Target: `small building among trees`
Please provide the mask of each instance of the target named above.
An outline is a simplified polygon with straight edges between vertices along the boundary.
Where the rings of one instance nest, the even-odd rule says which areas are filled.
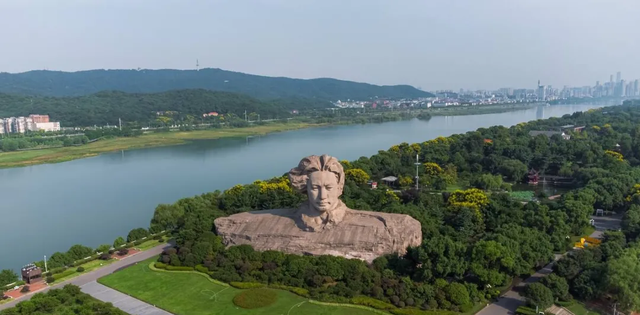
[[[34,264],[28,264],[21,269],[22,280],[27,284],[31,284],[43,281],[42,272],[42,270]]]

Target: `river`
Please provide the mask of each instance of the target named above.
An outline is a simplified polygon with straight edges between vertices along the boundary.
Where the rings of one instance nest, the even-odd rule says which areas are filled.
[[[23,265],[58,251],[65,251],[71,246],[77,243],[93,247],[112,242],[118,236],[125,237],[132,228],[148,226],[156,205],[215,190],[224,190],[236,184],[250,183],[258,179],[266,179],[284,174],[297,164],[302,157],[314,154],[330,154],[340,159],[353,160],[363,156],[369,156],[402,142],[414,143],[495,125],[511,126],[521,122],[558,116],[603,106],[595,105],[563,105],[536,108],[504,113],[466,116],[436,116],[428,121],[413,120],[361,125],[334,126],[277,133],[259,137],[199,141],[180,146],[162,147],[118,152],[57,164],[48,164],[0,170],[0,268],[11,268],[17,270]]]

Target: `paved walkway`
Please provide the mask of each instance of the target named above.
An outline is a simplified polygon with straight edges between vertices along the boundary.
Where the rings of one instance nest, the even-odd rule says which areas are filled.
[[[556,315],[576,315],[564,307],[559,307],[559,306],[554,305],[545,311],[552,313]]]
[[[41,292],[45,292],[53,288],[59,288],[67,284],[73,284],[82,287],[87,284],[96,281],[97,279],[112,273],[119,269],[156,256],[162,253],[163,250],[170,245],[166,244],[162,244],[153,248],[125,258],[110,265],[87,273],[67,281],[62,282],[33,293]],[[33,294],[30,294],[14,301],[0,305],[0,311],[14,306],[18,303],[30,299]]]
[[[554,263],[567,253],[560,255],[555,254],[554,261],[549,264],[504,294],[495,302],[487,306],[475,315],[513,315],[518,307],[525,304],[525,299],[518,293],[523,289],[526,284],[537,282],[542,278],[552,273],[552,268]],[[604,232],[608,229],[612,229],[616,230],[620,227],[621,215],[619,214],[614,216],[602,217],[591,216],[595,221],[596,230],[589,236],[596,238],[601,238]]]
[[[112,303],[116,307],[127,313],[134,315],[172,315],[172,314],[142,301],[98,283],[95,280],[82,286],[81,288],[83,292],[88,294],[99,300]]]

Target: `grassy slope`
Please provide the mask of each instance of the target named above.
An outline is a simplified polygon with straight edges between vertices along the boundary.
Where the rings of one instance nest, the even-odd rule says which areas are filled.
[[[125,138],[117,138],[99,141],[86,145],[75,147],[68,147],[26,151],[0,153],[0,168],[16,167],[47,163],[55,163],[94,156],[103,153],[124,150],[148,147],[152,147],[182,144],[189,140],[210,139],[215,139],[229,137],[242,137],[303,128],[312,127],[317,125],[298,123],[290,123],[288,124],[274,124],[244,128],[224,129],[218,129],[184,132],[175,132],[151,134],[147,134],[139,137]]]
[[[289,314],[322,315],[370,315],[375,313],[369,311],[355,308],[327,306],[312,304],[303,298],[286,291],[278,290],[278,302],[268,307],[251,310],[240,309],[233,304],[232,300],[234,296],[242,290],[213,283],[201,275],[190,273],[164,272],[155,272],[150,269],[149,264],[156,259],[151,259],[100,279],[98,282],[140,299],[178,315],[193,315],[206,314],[237,315],[250,314],[254,315]]]

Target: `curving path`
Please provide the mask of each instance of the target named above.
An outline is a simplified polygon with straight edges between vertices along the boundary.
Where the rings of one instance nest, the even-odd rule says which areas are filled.
[[[538,271],[533,275],[499,297],[497,301],[488,305],[475,315],[511,315],[516,314],[516,309],[520,306],[525,304],[525,300],[518,292],[522,290],[526,284],[536,282],[552,273],[552,268],[555,262],[568,253],[568,252],[562,255],[555,255],[554,261]],[[591,216],[595,221],[595,226],[596,230],[589,236],[596,238],[602,238],[604,231],[610,229],[617,230],[620,226],[622,214],[616,214],[618,215],[604,217],[602,216]]]
[[[95,281],[92,281],[82,286],[81,288],[83,292],[88,294],[101,301],[111,303],[116,307],[127,313],[134,315],[172,315],[172,314],[147,303],[115,290],[105,286]]]
[[[171,246],[166,243],[125,258],[112,264],[96,270],[87,273],[74,278],[46,288],[5,304],[0,305],[0,310],[2,310],[13,307],[18,303],[22,301],[29,300],[34,293],[45,292],[53,288],[58,288],[68,284],[76,285],[82,288],[82,291],[91,295],[100,300],[103,300],[90,292],[86,292],[84,286],[93,282],[97,284],[96,280],[102,277],[112,273],[120,269],[161,254],[166,247]],[[168,314],[170,313],[138,313],[148,315],[151,314]],[[111,302],[115,305],[112,301],[105,301],[107,302]],[[128,310],[122,309],[126,312]],[[90,288],[93,286],[87,286]]]

